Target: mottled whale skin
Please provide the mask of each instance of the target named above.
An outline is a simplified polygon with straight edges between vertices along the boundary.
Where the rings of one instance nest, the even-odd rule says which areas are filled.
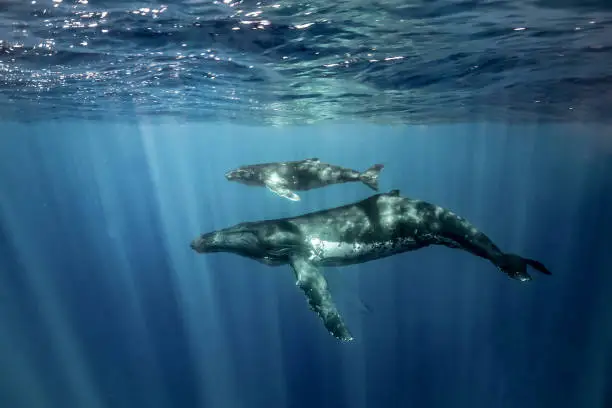
[[[243,223],[227,228],[203,234],[191,242],[191,248],[200,253],[229,252],[273,266],[290,264],[295,274],[296,284],[304,293],[311,309],[320,317],[328,331],[337,338],[346,342],[353,339],[333,301],[326,281],[319,269],[329,266],[343,266],[362,263],[433,245],[440,245],[463,250],[488,260],[511,278],[521,281],[532,280],[526,269],[528,265],[545,274],[551,274],[543,264],[537,261],[502,252],[486,235],[479,231],[466,220],[450,211],[424,201],[401,197],[398,189],[387,193],[377,194],[356,203],[288,218]]]
[[[246,165],[229,171],[224,175],[228,181],[235,181],[246,185],[266,187],[279,196],[294,201],[299,201],[300,197],[294,192],[321,188],[329,185],[352,182],[361,182],[378,192],[378,177],[384,166],[380,164],[376,164],[362,173],[354,170],[321,162],[318,158],[305,159],[307,160]]]

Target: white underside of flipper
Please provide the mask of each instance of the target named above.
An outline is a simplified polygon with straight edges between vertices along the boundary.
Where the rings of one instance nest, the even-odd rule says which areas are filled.
[[[309,262],[305,257],[293,254],[290,258],[290,264],[294,271],[296,279],[296,284],[303,292],[307,299],[310,309],[316,313],[322,321],[328,332],[338,339],[345,341],[350,341],[354,339],[345,324],[334,303],[328,288],[327,281],[316,266]]]
[[[271,183],[265,183],[266,187],[271,191],[281,197],[288,199],[292,201],[300,201],[300,198],[296,193],[285,187]]]

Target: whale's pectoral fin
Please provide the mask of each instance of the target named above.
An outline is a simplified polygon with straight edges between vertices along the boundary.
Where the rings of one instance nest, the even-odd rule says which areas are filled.
[[[268,189],[281,197],[286,198],[292,201],[300,201],[300,197],[295,193],[289,189],[285,187],[266,182],[265,184]]]
[[[320,317],[329,333],[340,340],[347,341],[354,340],[345,324],[336,307],[330,294],[326,280],[317,267],[308,262],[303,256],[290,256],[290,263],[296,275],[296,285],[305,293],[310,308]]]

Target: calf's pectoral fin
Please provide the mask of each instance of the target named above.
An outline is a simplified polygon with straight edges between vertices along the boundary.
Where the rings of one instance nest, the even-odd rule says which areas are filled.
[[[310,263],[302,256],[294,255],[290,257],[290,264],[294,271],[296,278],[296,284],[304,293],[307,299],[310,309],[314,311],[321,319],[328,332],[338,339],[345,341],[351,341],[353,338],[338,311],[329,292],[327,283],[323,275],[318,268]]]
[[[268,189],[281,197],[288,199],[292,201],[300,201],[300,197],[295,193],[289,189],[285,187],[266,182],[265,184]]]

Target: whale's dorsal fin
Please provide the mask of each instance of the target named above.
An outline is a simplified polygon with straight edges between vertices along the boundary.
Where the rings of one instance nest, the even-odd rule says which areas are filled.
[[[391,196],[398,197],[400,194],[400,190],[398,189],[394,189],[392,190],[387,194]]]
[[[330,294],[326,280],[317,267],[310,263],[305,257],[298,255],[290,255],[290,264],[294,271],[296,278],[296,284],[304,293],[307,299],[310,309],[317,314],[330,334],[341,340],[349,341],[354,339],[345,324],[336,307]]]

